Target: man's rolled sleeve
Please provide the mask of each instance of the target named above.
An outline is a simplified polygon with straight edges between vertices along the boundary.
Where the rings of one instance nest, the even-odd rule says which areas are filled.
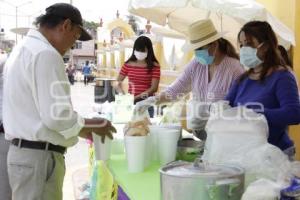
[[[78,114],[77,121],[71,128],[61,131],[60,130],[60,134],[64,136],[65,139],[68,139],[75,136],[78,136],[78,134],[84,126],[85,121],[84,118],[83,118],[79,115]]]

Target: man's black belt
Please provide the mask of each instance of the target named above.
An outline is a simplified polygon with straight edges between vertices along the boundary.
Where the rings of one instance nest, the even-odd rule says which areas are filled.
[[[57,152],[63,154],[66,152],[66,148],[62,146],[56,145],[50,144],[52,143],[43,142],[33,141],[29,141],[21,139],[13,139],[11,143],[16,146],[20,148],[24,148],[35,149],[41,150],[52,151]]]
[[[0,134],[5,132],[4,129],[3,124],[0,120]]]

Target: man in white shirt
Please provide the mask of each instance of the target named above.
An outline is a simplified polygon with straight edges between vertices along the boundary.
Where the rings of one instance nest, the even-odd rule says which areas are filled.
[[[7,54],[2,50],[0,48],[0,195],[1,199],[6,200],[11,200],[11,190],[9,184],[7,170],[7,157],[9,146],[9,142],[5,140],[4,135],[4,130],[2,122],[2,103],[3,83],[3,68],[7,58]]]
[[[91,137],[91,131],[101,136],[103,141],[105,136],[112,138],[112,132],[116,131],[109,121],[102,119],[84,119],[73,110],[70,98],[70,86],[65,71],[64,63],[62,57],[72,46],[76,40],[88,41],[92,38],[82,27],[82,18],[79,10],[71,5],[64,3],[58,3],[46,8],[46,13],[36,19],[37,30],[30,30],[25,39],[15,47],[6,63],[4,71],[3,118],[6,139],[11,141],[7,160],[9,181],[12,191],[12,199],[17,200],[29,199],[62,200],[62,188],[65,170],[64,155],[66,148],[76,144],[79,136],[86,138]]]

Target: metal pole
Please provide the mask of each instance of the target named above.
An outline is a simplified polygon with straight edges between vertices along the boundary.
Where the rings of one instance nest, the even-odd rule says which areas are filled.
[[[18,19],[18,6],[15,6],[16,12],[16,20],[15,18],[16,22],[15,20],[16,26],[17,29],[18,27],[18,21],[17,23]],[[16,38],[16,43],[17,45],[17,40],[18,36],[17,38],[17,33],[15,34]]]
[[[32,3],[32,1],[29,1],[19,5],[15,5],[11,3],[8,1],[4,0],[0,0],[0,1],[10,5],[10,6],[15,7],[16,17],[15,15],[15,20],[16,28],[18,28],[18,8],[22,6],[26,5],[30,3]],[[17,43],[17,38],[18,40],[17,34],[16,32],[16,45]]]

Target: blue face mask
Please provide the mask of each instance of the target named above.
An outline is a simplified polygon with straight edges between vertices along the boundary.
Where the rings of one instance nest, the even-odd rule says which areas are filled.
[[[242,47],[240,50],[240,63],[245,66],[249,68],[254,68],[262,63],[263,61],[258,58],[257,55],[257,49],[255,48],[250,47],[246,46],[247,47]]]
[[[196,50],[195,52],[195,56],[198,62],[204,65],[209,65],[213,63],[215,57],[214,56],[210,56],[208,52],[208,49],[203,49],[201,50]]]

